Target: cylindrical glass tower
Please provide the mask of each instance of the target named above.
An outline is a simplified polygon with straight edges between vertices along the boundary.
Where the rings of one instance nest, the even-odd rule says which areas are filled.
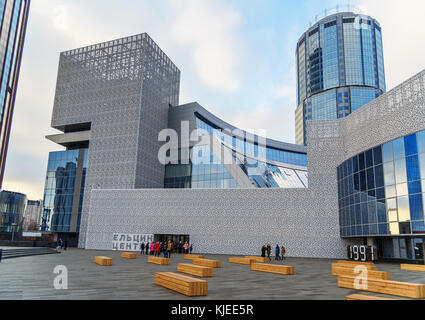
[[[297,97],[296,124],[296,144],[307,144],[306,137],[306,121],[311,120],[329,120],[345,117],[386,92],[386,90],[381,27],[377,21],[369,16],[362,15],[349,12],[342,12],[327,17],[316,23],[303,34],[298,42],[296,50],[297,70]]]

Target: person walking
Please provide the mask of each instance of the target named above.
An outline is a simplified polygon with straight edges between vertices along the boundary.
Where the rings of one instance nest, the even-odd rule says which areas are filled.
[[[261,254],[262,252],[261,257],[265,258],[266,257],[265,253],[266,255],[266,247],[264,244],[261,249]]]
[[[184,253],[187,254],[188,252],[188,250],[189,246],[187,240],[184,245]]]
[[[159,257],[160,255],[161,245],[159,241],[158,241],[156,245],[155,256]]]
[[[277,243],[275,250],[275,260],[279,261],[280,259],[280,248],[278,244]]]
[[[282,260],[286,260],[285,253],[286,255],[286,250],[283,244],[281,247],[281,258]]]
[[[148,241],[145,247],[145,254],[148,255],[149,253],[149,247],[150,245]]]
[[[150,255],[154,255],[154,247],[155,245],[153,241],[150,245]]]
[[[168,257],[169,259],[171,258],[171,254],[173,249],[173,245],[171,241],[169,239],[167,246],[168,253]]]
[[[271,256],[270,258],[271,252],[271,246],[269,243],[267,246],[267,256],[269,260],[270,263],[271,261]]]
[[[183,249],[183,246],[182,241],[180,241],[178,247],[178,253],[181,254]]]
[[[141,255],[143,255],[145,251],[145,244],[143,241],[140,248],[141,248]]]
[[[166,241],[164,241],[163,246],[163,252],[164,258],[168,258],[168,246]]]
[[[191,255],[193,250],[193,245],[191,244],[190,243],[189,252]]]

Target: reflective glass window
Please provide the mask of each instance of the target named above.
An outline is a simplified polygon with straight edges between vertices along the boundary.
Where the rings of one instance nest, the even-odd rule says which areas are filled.
[[[409,203],[411,219],[412,221],[423,220],[424,220],[424,215],[423,198],[421,194],[416,194],[418,195],[411,195],[409,198]]]
[[[410,135],[404,138],[405,147],[405,151],[406,157],[410,156],[415,155],[418,153],[417,143],[416,134],[412,134],[414,135]]]
[[[393,152],[393,143],[391,142],[389,143],[387,143],[382,146],[382,150],[383,160],[384,162],[388,162],[393,161],[394,157]]]
[[[395,168],[395,175],[396,183],[400,183],[407,182],[406,164],[406,160],[404,159],[399,159],[394,162]]]
[[[397,159],[404,158],[405,156],[405,147],[404,138],[401,138],[393,141],[393,147],[394,157],[395,161]]]
[[[417,140],[418,152],[421,153],[425,153],[425,131],[423,131],[418,133],[417,134]]]
[[[382,164],[382,150],[381,146],[380,146],[373,149],[374,157],[374,166]]]
[[[399,221],[402,222],[409,221],[411,220],[410,216],[410,212],[409,197],[407,196],[403,196],[405,197],[399,197],[397,198],[398,212]]]

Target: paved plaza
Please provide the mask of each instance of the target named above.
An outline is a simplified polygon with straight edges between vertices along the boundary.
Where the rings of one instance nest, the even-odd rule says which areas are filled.
[[[338,288],[336,277],[331,276],[331,265],[336,260],[288,258],[283,264],[295,266],[295,275],[287,276],[251,271],[249,266],[228,263],[229,256],[206,255],[206,258],[220,260],[223,264],[222,269],[215,269],[215,276],[208,279],[208,297],[188,298],[165,288],[154,285],[154,272],[176,272],[177,263],[192,263],[183,259],[183,255],[173,254],[170,266],[161,266],[147,263],[147,257],[139,254],[136,260],[121,259],[119,252],[106,252],[72,249],[60,254],[28,257],[6,260],[0,262],[0,299],[5,300],[27,299],[42,300],[58,299],[63,300],[119,299],[130,300],[179,300],[186,299],[244,300],[344,300],[345,296],[356,292],[352,290]],[[399,264],[377,264],[378,270],[391,272],[391,279],[397,281],[405,281],[425,284],[425,273],[401,271]],[[53,286],[54,279],[57,275],[52,272],[57,265],[65,265],[69,271],[68,290],[55,290]],[[92,262],[96,255],[113,257],[113,267],[101,267]]]

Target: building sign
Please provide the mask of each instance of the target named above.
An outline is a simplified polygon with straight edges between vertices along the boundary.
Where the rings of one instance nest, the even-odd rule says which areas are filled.
[[[23,232],[22,235],[23,237],[36,238],[40,238],[42,237],[42,233],[37,233],[27,232]]]
[[[347,247],[348,259],[355,261],[360,261],[364,262],[369,261],[376,261],[377,259],[377,250],[376,246],[365,246],[351,245]]]
[[[113,235],[112,250],[117,251],[141,251],[141,243],[149,243],[154,241],[154,234],[117,234],[117,233]]]

